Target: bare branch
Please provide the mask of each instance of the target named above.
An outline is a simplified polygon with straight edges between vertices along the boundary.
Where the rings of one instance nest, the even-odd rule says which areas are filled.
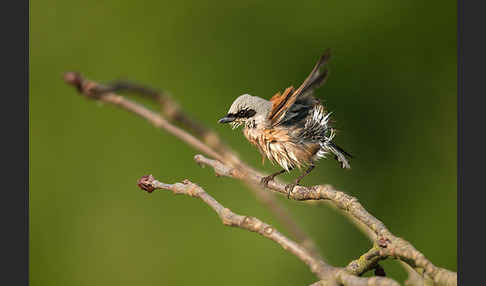
[[[335,189],[329,185],[317,185],[312,187],[296,186],[288,197],[299,201],[308,200],[327,200],[331,202],[340,209],[350,214],[353,219],[364,225],[376,235],[375,243],[379,246],[379,255],[381,258],[392,257],[399,258],[407,263],[415,269],[423,269],[425,274],[431,277],[432,280],[439,285],[457,285],[457,274],[448,270],[433,265],[422,253],[417,250],[407,241],[392,234],[381,221],[376,218],[363,208],[356,198]],[[218,161],[209,159],[201,155],[195,155],[195,161],[200,164],[212,167],[217,175],[230,177],[242,180],[248,180],[255,183],[260,182],[262,176],[257,173],[245,173],[238,169],[226,165]],[[272,190],[283,194],[288,195],[284,185],[276,181],[270,181],[268,187]]]
[[[188,180],[184,180],[182,183],[168,184],[162,183],[156,180],[152,175],[140,177],[137,185],[142,189],[150,193],[156,190],[168,190],[172,191],[176,194],[183,194],[199,198],[211,207],[219,216],[224,225],[242,228],[254,232],[256,232],[278,243],[286,250],[292,253],[309,266],[312,272],[316,274],[320,279],[328,278],[329,272],[333,269],[329,265],[317,259],[303,247],[286,237],[271,226],[254,217],[244,216],[233,213],[230,209],[224,207],[211,196],[205,192],[202,188]]]
[[[320,285],[338,285],[340,284],[350,286],[396,286],[400,284],[389,278],[381,277],[362,278],[352,275],[342,268],[336,268],[314,257],[310,252],[300,245],[285,236],[273,227],[254,217],[240,215],[233,213],[230,209],[225,207],[208,194],[199,186],[185,179],[182,183],[168,184],[157,181],[152,175],[147,175],[142,177],[138,181],[138,186],[142,189],[150,193],[156,190],[169,190],[177,194],[182,194],[194,197],[199,198],[213,209],[218,215],[224,225],[241,228],[253,232],[257,233],[279,244],[285,250],[293,254],[306,264],[314,274],[322,280]]]

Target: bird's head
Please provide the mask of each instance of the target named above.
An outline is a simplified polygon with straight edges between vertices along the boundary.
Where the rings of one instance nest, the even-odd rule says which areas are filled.
[[[259,126],[266,123],[266,119],[270,110],[272,105],[271,102],[256,96],[252,96],[248,94],[244,94],[235,99],[230,108],[226,116],[225,116],[218,121],[220,123],[231,123],[233,129],[238,127],[243,124],[247,127],[252,128]]]

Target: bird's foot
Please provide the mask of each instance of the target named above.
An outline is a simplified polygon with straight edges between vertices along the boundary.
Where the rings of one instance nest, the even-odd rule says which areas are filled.
[[[268,183],[274,179],[274,176],[272,175],[268,175],[270,176],[263,177],[260,182],[264,187],[268,187]]]
[[[294,188],[299,184],[295,183],[292,183],[294,184],[287,184],[285,187],[286,192],[287,190],[287,198],[290,199],[290,196]]]

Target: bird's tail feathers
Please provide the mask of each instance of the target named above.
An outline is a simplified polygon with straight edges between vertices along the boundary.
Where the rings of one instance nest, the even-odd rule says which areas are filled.
[[[341,163],[341,167],[346,169],[350,169],[351,167],[348,159],[350,159],[354,157],[339,146],[330,140],[326,145],[326,146],[330,152],[334,155],[335,159]]]

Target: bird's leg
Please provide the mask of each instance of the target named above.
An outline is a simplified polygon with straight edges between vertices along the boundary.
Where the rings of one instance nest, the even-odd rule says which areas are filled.
[[[268,176],[262,178],[261,181],[261,185],[262,183],[264,187],[267,187],[269,182],[271,181],[277,176],[285,172],[287,170],[283,169],[275,173]]]
[[[295,183],[296,185],[299,184],[300,181],[312,171],[315,167],[315,165],[311,164],[313,165],[310,165],[308,169],[296,179]]]
[[[315,167],[316,166],[312,164],[312,165],[308,166],[310,167],[304,171],[304,173],[299,176],[293,184],[290,184],[286,185],[285,190],[286,188],[287,194],[288,196],[286,197],[290,198],[290,195],[294,188],[294,187],[298,185],[300,181],[312,171]]]

